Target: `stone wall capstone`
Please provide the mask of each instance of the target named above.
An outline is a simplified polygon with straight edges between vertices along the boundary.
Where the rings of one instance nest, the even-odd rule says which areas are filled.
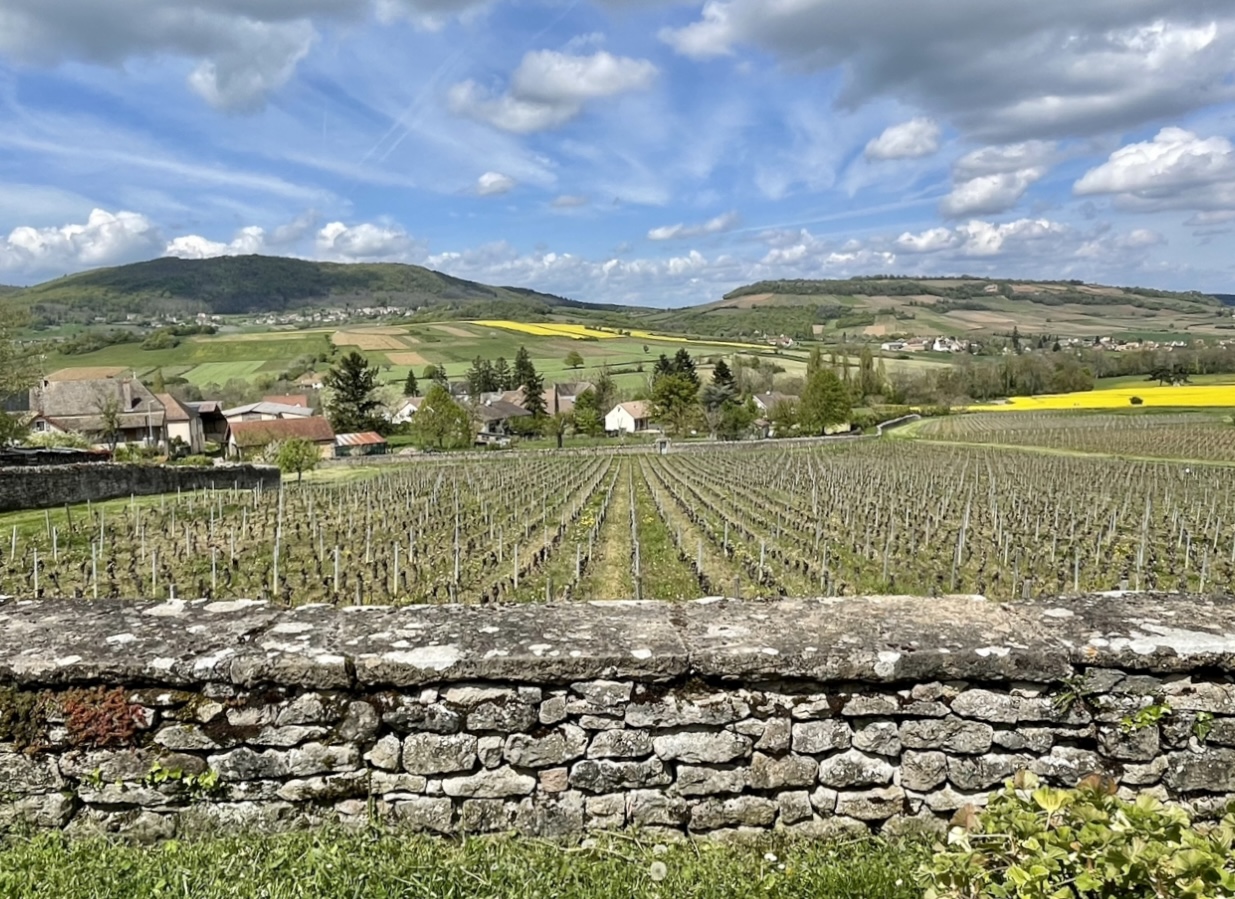
[[[102,463],[12,467],[0,468],[0,512],[45,508],[120,498],[213,488],[226,489],[234,487],[246,490],[256,488],[277,489],[281,482],[279,469],[268,466],[240,465],[200,467]]]
[[[971,597],[881,597],[814,600],[584,603],[512,607],[278,608],[259,602],[8,601],[0,604],[0,828],[29,827],[154,839],[221,829],[276,829],[373,820],[440,835],[507,831],[557,838],[632,826],[663,833],[724,834],[775,829],[808,835],[935,830],[1023,768],[1065,787],[1096,771],[1112,777],[1125,797],[1146,792],[1207,819],[1235,797],[1235,600],[1192,596],[1111,594],[1002,605]]]

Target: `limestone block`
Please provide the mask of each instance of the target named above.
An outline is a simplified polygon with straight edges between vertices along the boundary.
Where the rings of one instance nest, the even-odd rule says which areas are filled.
[[[523,734],[513,734],[505,740],[505,757],[507,762],[518,767],[537,768],[559,766],[583,756],[588,747],[587,733],[580,727],[567,724],[539,738]]]
[[[588,760],[577,761],[572,768],[569,779],[571,786],[592,793],[611,793],[619,790],[668,785],[672,779],[659,759],[654,758],[644,761]]]
[[[719,828],[736,826],[759,827],[767,827],[774,821],[778,811],[778,807],[775,801],[761,797],[751,796],[740,796],[724,799],[708,798],[690,808],[690,829],[695,830],[714,830]]]
[[[402,762],[404,770],[410,773],[423,775],[469,771],[476,765],[478,745],[477,738],[469,734],[442,735],[428,733],[410,734],[403,742]]]
[[[933,789],[944,783],[947,778],[947,770],[948,758],[944,753],[936,751],[922,751],[906,750],[902,757],[900,767],[900,784],[907,789],[920,792],[925,792]]]
[[[749,786],[751,769],[746,767],[718,768],[678,765],[677,770],[677,777],[672,789],[682,796],[703,796],[743,792]],[[814,774],[812,762],[812,778]]]
[[[900,725],[900,735],[902,743],[906,748],[936,750],[968,754],[980,754],[989,751],[992,742],[994,730],[989,724],[965,720],[952,716],[941,719],[906,721]]]
[[[883,721],[868,724],[855,730],[852,739],[853,746],[863,751],[886,756],[898,756],[902,750],[902,746],[899,734],[899,727],[893,722]]]
[[[760,753],[755,753],[750,765],[750,786],[757,790],[779,790],[789,787],[799,787],[814,786],[817,778],[818,766],[814,759],[790,754],[779,759]]]
[[[587,757],[592,758],[643,758],[653,753],[652,739],[646,731],[638,730],[607,730],[596,734],[587,750]]]
[[[822,761],[819,766],[819,782],[825,786],[838,788],[847,787],[890,784],[895,768],[882,758],[866,755],[856,750],[850,750],[838,755],[830,757]]]
[[[473,798],[501,798],[528,795],[535,789],[537,782],[535,777],[519,773],[507,767],[490,770],[486,769],[470,775],[457,775],[444,778],[442,782],[443,790],[447,796]]]
[[[820,754],[840,749],[848,749],[851,744],[852,732],[848,723],[840,720],[823,720],[797,723],[792,726],[791,746],[794,752],[808,754]]]
[[[841,792],[837,800],[836,813],[841,816],[866,821],[882,821],[904,811],[906,794],[903,789],[896,785],[873,790],[858,792]]]
[[[723,763],[749,756],[752,744],[749,738],[727,731],[714,732],[681,732],[655,737],[652,743],[658,759],[679,761],[690,764]]]

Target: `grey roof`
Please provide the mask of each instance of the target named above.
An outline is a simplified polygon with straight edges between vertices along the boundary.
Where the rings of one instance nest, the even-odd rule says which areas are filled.
[[[501,400],[493,400],[474,407],[475,414],[482,421],[498,421],[532,415],[525,409],[512,403]]]
[[[281,417],[309,417],[313,415],[313,411],[307,407],[265,402],[259,402],[224,410],[222,414],[226,419],[246,414],[254,414],[271,415]]]
[[[114,402],[120,415],[120,423],[123,428],[135,428],[149,425],[162,426],[165,416],[165,407],[145,386],[135,379],[117,379],[106,378],[72,381],[45,381],[30,390],[30,408],[45,417],[70,426],[87,430],[102,430],[102,414],[105,408]]]

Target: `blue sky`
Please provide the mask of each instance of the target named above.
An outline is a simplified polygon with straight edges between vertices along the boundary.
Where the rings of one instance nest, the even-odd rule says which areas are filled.
[[[763,278],[828,278],[889,272],[1066,278],[1235,293],[1235,5],[1228,0],[1036,0],[1033,4],[985,0],[380,0],[0,0],[0,283],[31,283],[84,269],[171,254],[188,257],[255,252],[339,261],[405,261],[482,281],[531,287],[586,300],[665,306],[710,301],[739,285]]]

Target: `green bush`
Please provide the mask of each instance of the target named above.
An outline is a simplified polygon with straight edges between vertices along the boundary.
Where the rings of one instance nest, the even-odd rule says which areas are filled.
[[[1235,896],[1235,814],[1228,814],[1220,823],[1207,827],[1193,824],[1183,810],[1164,806],[1146,794],[1131,803],[1117,798],[1113,781],[1093,775],[1072,791],[1042,787],[1034,775],[1022,771],[980,812],[968,806],[959,813],[946,845],[940,845],[920,870],[926,899],[1104,899],[1143,897],[1226,899]]]
[[[1131,396],[1130,401],[1131,405],[1142,405],[1144,401],[1141,397],[1137,396]]]
[[[199,467],[211,467],[213,464],[213,459],[205,455],[187,455],[176,460],[175,464],[184,466]]]

